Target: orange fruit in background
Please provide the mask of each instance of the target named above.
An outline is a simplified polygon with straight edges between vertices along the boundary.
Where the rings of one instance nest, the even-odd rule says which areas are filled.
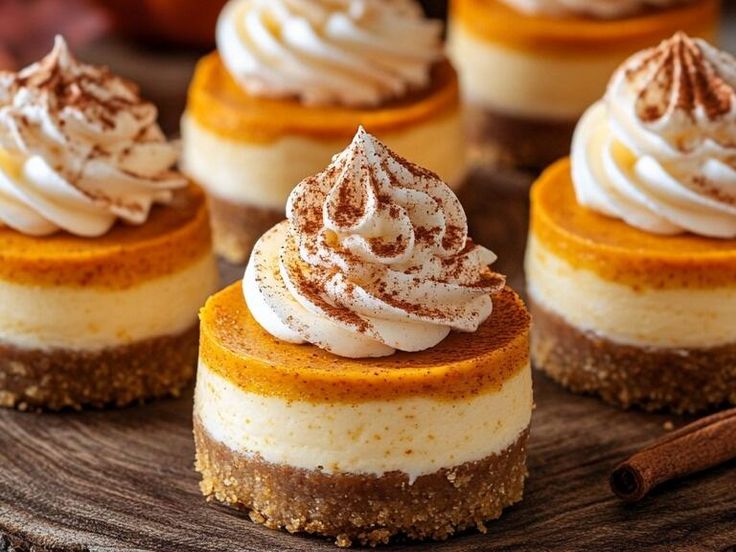
[[[4,49],[0,48],[0,70],[10,70],[14,69],[15,65],[13,58]]]
[[[158,41],[188,46],[209,47],[214,45],[215,27],[218,15],[227,0],[96,0],[98,4],[107,9],[118,29],[125,34],[145,40]]]

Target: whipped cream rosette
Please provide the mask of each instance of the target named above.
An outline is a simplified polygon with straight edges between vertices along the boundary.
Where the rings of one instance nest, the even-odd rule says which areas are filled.
[[[638,53],[623,64],[612,77],[605,98],[591,107],[578,124],[572,150],[573,179],[578,200],[581,204],[646,231],[659,234],[690,232],[709,237],[736,238],[736,59],[702,41],[679,33],[654,48]]]
[[[146,220],[152,204],[170,202],[173,190],[185,186],[187,181],[172,169],[178,157],[177,149],[167,142],[156,121],[157,111],[152,104],[142,100],[134,84],[112,74],[105,68],[80,63],[70,53],[63,38],[57,37],[53,50],[46,58],[16,73],[0,72],[0,223],[30,235],[46,235],[62,230],[81,236],[92,237],[105,234],[118,218],[132,224],[141,224]]]
[[[564,17],[568,16],[583,15],[609,19],[622,18],[648,8],[666,8],[694,0],[502,0],[506,3],[523,12]]]
[[[306,104],[377,105],[389,99],[400,97],[412,90],[424,88],[429,84],[431,66],[442,58],[441,23],[424,18],[420,5],[413,0],[233,0],[222,11],[217,27],[217,46],[224,63],[230,72],[250,94],[271,97],[296,97]]]
[[[472,332],[492,314],[492,294],[504,286],[504,278],[487,268],[496,258],[492,252],[468,239],[465,213],[453,192],[434,174],[399,157],[361,128],[347,149],[334,157],[333,162],[325,171],[301,182],[291,193],[287,207],[288,219],[267,232],[254,248],[243,283],[246,302],[254,317],[270,334],[289,342],[308,342],[345,357],[387,356],[396,350],[419,351],[436,345],[452,330]]]

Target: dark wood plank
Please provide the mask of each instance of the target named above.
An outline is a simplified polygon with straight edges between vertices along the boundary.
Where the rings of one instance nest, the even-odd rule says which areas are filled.
[[[193,464],[190,393],[181,398],[123,410],[39,415],[0,410],[0,534],[7,550],[91,550],[220,551],[333,550],[331,543],[320,539],[285,535],[251,523],[241,514],[205,502],[199,493]],[[692,550],[725,551],[736,544],[736,465],[729,465],[660,489],[638,506],[623,506],[607,489],[607,475],[615,463],[662,433],[667,416],[620,411],[592,399],[570,395],[539,374],[535,374],[536,403],[529,455],[530,477],[524,502],[510,510],[483,535],[470,533],[433,546],[435,550],[451,552],[514,550]],[[501,254],[501,264],[517,287],[523,281],[521,270],[527,211],[524,178],[517,176],[500,180],[476,179],[472,200],[474,234]],[[241,276],[243,268],[223,266],[223,278],[230,281]],[[396,545],[390,551],[423,549],[422,545]]]

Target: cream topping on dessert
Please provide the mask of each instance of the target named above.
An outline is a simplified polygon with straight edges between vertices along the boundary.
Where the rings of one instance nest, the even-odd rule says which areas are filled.
[[[709,237],[736,238],[736,59],[702,41],[679,33],[658,46],[638,53],[625,62],[612,77],[605,98],[590,108],[578,125],[572,147],[572,169],[577,198],[581,204],[648,232],[666,234],[690,232]]]
[[[488,269],[496,255],[468,239],[466,216],[455,194],[434,174],[399,157],[361,128],[348,148],[334,157],[333,162],[325,171],[301,182],[292,192],[287,203],[287,219],[266,233],[256,244],[243,280],[245,300],[255,319],[273,336],[289,342],[308,342],[345,357],[371,357],[389,355],[396,350],[417,351],[435,346],[453,330],[472,332],[492,314],[492,294],[504,285],[504,278]]]
[[[580,15],[611,19],[624,17],[652,7],[664,8],[694,0],[502,0],[507,4],[521,11],[532,14],[540,14],[561,17]]]
[[[269,97],[295,97],[307,104],[376,105],[386,100],[403,96],[409,91],[426,87],[429,83],[431,65],[442,57],[441,26],[439,22],[426,19],[415,0],[231,0],[222,11],[217,27],[217,46],[226,67],[250,94]]]
[[[118,218],[133,224],[144,223],[153,203],[166,203],[172,199],[172,190],[186,185],[185,179],[172,169],[178,155],[176,148],[167,142],[157,123],[157,110],[153,105],[142,100],[135,85],[110,73],[108,69],[81,63],[71,55],[63,38],[57,37],[52,52],[42,60],[16,73],[0,72],[0,223],[29,235],[46,235],[62,230],[85,237],[99,236],[108,231]]]

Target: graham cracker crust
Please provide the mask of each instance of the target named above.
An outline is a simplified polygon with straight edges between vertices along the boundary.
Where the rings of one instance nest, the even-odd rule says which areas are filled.
[[[286,218],[283,210],[275,210],[244,204],[237,203],[208,194],[212,230],[213,246],[216,253],[227,261],[233,264],[242,264],[246,263],[257,240],[269,229]]]
[[[591,333],[581,331],[529,299],[528,303],[533,319],[531,338],[531,352],[533,364],[552,378],[574,392],[596,394],[608,403],[626,408],[636,406],[649,411],[666,409],[676,413],[695,412],[730,402],[736,405],[736,343],[713,348],[691,349],[670,349],[648,348],[619,344]]]
[[[469,140],[470,159],[473,164],[485,167],[506,167],[540,171],[555,161],[569,154],[573,135],[577,120],[538,120],[505,114],[469,104],[466,108],[466,124]]]
[[[122,406],[138,401],[166,396],[176,396],[192,378],[197,359],[198,325],[194,324],[182,334],[149,339],[122,346],[103,349],[99,351],[78,351],[62,349],[40,350],[19,348],[0,341],[0,407],[16,407],[20,410],[57,410],[68,408]]]
[[[332,474],[264,462],[259,456],[249,456],[233,451],[211,437],[195,414],[194,431],[196,450],[196,468],[202,475],[200,487],[205,497],[248,512],[251,520],[273,529],[282,529],[292,533],[302,532],[334,538],[337,546],[348,547],[355,543],[372,546],[388,543],[391,538],[398,535],[415,540],[444,540],[457,531],[473,528],[485,533],[485,522],[500,517],[503,509],[521,500],[526,474],[526,447],[528,429],[521,434],[515,443],[499,454],[419,477],[411,485],[406,474],[393,472],[378,476],[354,474]]]

